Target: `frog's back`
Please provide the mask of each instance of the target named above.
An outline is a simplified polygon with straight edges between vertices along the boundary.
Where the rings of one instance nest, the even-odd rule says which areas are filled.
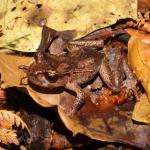
[[[86,49],[88,50],[82,50],[71,54],[70,61],[71,62],[75,64],[77,70],[78,69],[92,69],[96,68],[95,69],[101,65],[101,62],[104,56],[104,54],[100,52],[96,51],[98,50]]]
[[[99,52],[95,50],[81,50],[79,53],[79,51],[75,53],[72,53],[70,57],[69,56],[70,60],[71,72],[72,72],[71,75],[72,82],[77,82],[78,84],[82,84],[92,79],[99,71],[100,66],[103,58],[104,56],[104,54]]]

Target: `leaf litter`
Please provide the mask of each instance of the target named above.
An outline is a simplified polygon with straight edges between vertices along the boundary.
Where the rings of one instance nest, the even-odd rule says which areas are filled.
[[[139,31],[138,32],[136,28],[136,32],[130,31],[136,33],[131,36],[128,45],[128,60],[131,67],[143,86],[144,88],[144,92],[142,89],[142,93],[138,102],[135,102],[132,98],[124,101],[123,97],[122,99],[123,101],[119,102],[115,101],[110,101],[111,104],[106,110],[102,111],[100,105],[96,105],[92,102],[94,98],[100,99],[101,93],[94,91],[87,92],[86,99],[86,104],[73,116],[69,116],[67,112],[69,111],[72,106],[73,101],[75,101],[75,95],[71,93],[65,92],[58,94],[55,93],[51,94],[48,92],[40,93],[44,91],[39,88],[35,90],[27,85],[19,85],[22,78],[26,76],[26,72],[25,72],[18,67],[24,65],[29,67],[31,63],[35,61],[33,56],[19,56],[14,53],[5,51],[0,53],[0,70],[2,78],[1,80],[5,82],[1,85],[2,89],[6,89],[9,87],[23,87],[28,90],[22,90],[28,93],[40,106],[49,108],[53,107],[58,106],[58,112],[60,117],[62,121],[68,129],[72,131],[73,135],[76,137],[79,132],[93,139],[110,142],[117,142],[131,145],[135,146],[139,148],[147,148],[150,144],[149,136],[150,136],[149,120],[150,108],[148,97],[149,97],[149,88],[148,84],[149,80],[148,76],[149,68],[149,63],[147,55],[149,47],[149,33],[143,31]],[[117,98],[110,94],[108,100],[113,100],[120,100],[121,97]],[[141,74],[138,69],[136,70],[134,69],[135,65],[141,67],[144,72]],[[129,29],[125,30],[130,34],[129,30],[133,27]],[[34,50],[38,48],[34,46]],[[106,105],[109,102],[106,101]],[[103,101],[101,104],[105,104]],[[16,133],[14,131],[12,135]],[[27,80],[24,81],[27,83]],[[13,131],[11,130],[10,133]]]

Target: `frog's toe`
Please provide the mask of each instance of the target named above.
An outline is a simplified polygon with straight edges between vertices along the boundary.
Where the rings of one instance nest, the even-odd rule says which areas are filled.
[[[127,92],[127,93],[132,92],[133,92],[134,97],[135,95],[136,100],[139,100],[139,97],[137,85],[137,81],[129,80],[131,79],[126,79],[123,83],[123,88],[126,88]]]

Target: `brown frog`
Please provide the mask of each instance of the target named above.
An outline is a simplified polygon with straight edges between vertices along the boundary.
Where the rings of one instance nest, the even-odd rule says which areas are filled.
[[[87,82],[97,75],[97,74],[100,70],[101,64],[101,62],[104,56],[104,54],[94,50],[81,50],[75,52],[69,53],[59,56],[54,55],[50,54],[43,54],[37,55],[40,57],[45,59],[43,60],[34,62],[29,68],[28,71],[28,80],[33,84],[38,86],[47,88],[53,90],[54,88],[58,88],[63,87],[70,90],[75,92],[77,96],[70,113],[72,114],[76,113],[79,109],[84,103],[84,98],[85,94],[83,90],[81,89],[81,85]]]
[[[41,43],[36,54],[35,61],[34,63],[30,65],[29,69],[27,74],[29,83],[31,83],[38,86],[43,87],[50,89],[58,88],[62,87],[70,90],[76,92],[76,99],[71,109],[70,114],[71,115],[75,114],[85,102],[85,93],[81,86],[81,85],[86,83],[92,79],[99,74],[105,83],[114,93],[119,92],[124,85],[127,86],[129,83],[131,88],[136,86],[136,82],[134,82],[134,86],[129,82],[125,82],[128,84],[123,84],[123,81],[126,75],[126,79],[132,80],[134,77],[125,60],[120,53],[120,49],[112,48],[108,53],[107,50],[99,51],[101,52],[91,49],[82,49],[78,51],[70,52],[60,55],[55,55],[48,53],[46,53],[46,49],[48,49],[54,39],[58,36],[56,32],[46,27],[44,27],[42,32],[43,36]],[[132,76],[128,76],[129,73]]]

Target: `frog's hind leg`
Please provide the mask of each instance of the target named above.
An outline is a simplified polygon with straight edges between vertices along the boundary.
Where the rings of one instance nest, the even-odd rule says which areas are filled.
[[[113,74],[110,67],[108,63],[108,59],[107,61],[106,56],[102,61],[102,63],[99,69],[99,73],[101,78],[102,78],[102,80],[107,86],[108,87],[115,93],[119,91],[119,88],[116,86],[114,76],[113,78]]]
[[[129,92],[131,90],[136,98],[136,100],[139,100],[138,88],[137,87],[138,81],[136,77],[133,73],[131,69],[130,70],[130,66],[129,66],[127,61],[125,57],[121,60],[123,60],[123,67],[126,77],[125,81],[123,83],[123,87],[125,87],[128,91]]]
[[[67,83],[66,87],[70,90],[73,91],[75,91],[77,95],[75,100],[71,108],[68,113],[70,117],[71,116],[72,116],[76,114],[81,108],[85,103],[85,94],[80,87],[81,86],[71,83]]]

